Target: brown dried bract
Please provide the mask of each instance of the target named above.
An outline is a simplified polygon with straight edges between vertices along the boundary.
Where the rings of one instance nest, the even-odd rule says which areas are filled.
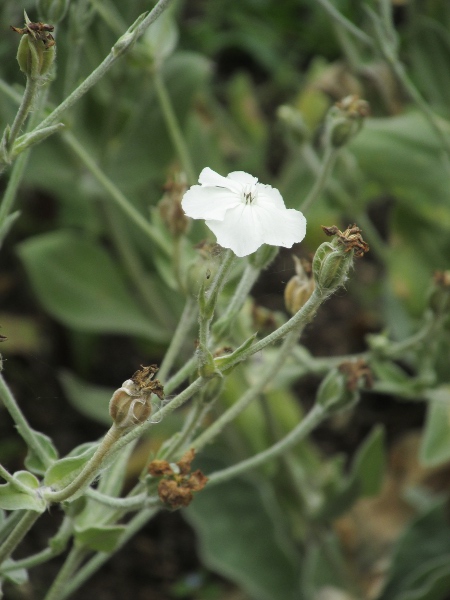
[[[350,95],[335,103],[335,106],[340,110],[346,113],[349,118],[363,118],[367,117],[370,113],[370,107],[368,102],[362,99],[358,95],[354,94]]]
[[[11,25],[10,28],[14,31],[22,35],[30,35],[36,40],[41,40],[43,43],[46,49],[56,45],[54,38],[49,32],[54,31],[54,26],[40,22],[30,22],[26,17],[26,24],[24,28],[18,28]]]
[[[348,226],[344,232],[340,231],[337,226],[325,227],[327,226],[322,226],[324,233],[329,236],[336,235],[341,242],[345,247],[346,252],[353,250],[355,257],[363,257],[365,253],[369,251],[369,246],[363,239],[361,234],[362,230],[354,224]]]
[[[346,388],[350,391],[355,391],[358,387],[359,382],[362,378],[365,388],[371,388],[373,385],[373,377],[370,368],[363,358],[358,360],[345,362],[341,363],[337,369],[346,376],[347,380]]]
[[[172,475],[173,471],[169,463],[165,460],[155,459],[150,464],[148,468],[149,474],[155,477],[166,475]]]
[[[141,365],[141,369],[135,372],[131,378],[131,379],[139,389],[142,392],[155,394],[159,399],[164,399],[164,387],[158,379],[153,380],[153,377],[158,370],[158,366],[155,364],[145,367]]]
[[[189,473],[191,468],[191,464],[194,459],[195,455],[195,449],[191,448],[184,454],[180,460],[176,463],[180,470],[180,474],[185,475]]]
[[[193,492],[198,492],[204,488],[208,479],[199,469],[190,474],[191,464],[195,456],[195,450],[190,448],[176,464],[176,468],[165,460],[155,460],[150,463],[149,468],[149,472],[152,476],[159,477],[163,477],[158,485],[158,494],[162,502],[171,509],[175,509],[189,505],[193,498]]]

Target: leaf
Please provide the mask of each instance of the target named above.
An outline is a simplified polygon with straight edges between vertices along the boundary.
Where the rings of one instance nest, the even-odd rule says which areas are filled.
[[[109,402],[115,389],[89,384],[78,378],[73,374],[68,371],[62,371],[59,376],[59,380],[70,403],[81,413],[91,419],[105,425],[111,425],[112,421],[109,411]]]
[[[31,489],[29,493],[20,491],[10,482],[0,486],[0,508],[6,510],[30,510],[43,513],[46,509],[46,502],[34,491],[38,489],[40,484],[38,479],[33,475],[27,471],[19,471],[14,474],[13,478]]]
[[[126,526],[99,526],[97,527],[91,527],[83,529],[75,529],[74,537],[77,542],[82,544],[95,551],[109,553],[114,551],[122,535],[126,531]]]
[[[448,596],[448,592],[450,589],[450,554],[438,557],[434,561],[430,561],[416,570],[405,585],[409,590],[400,593],[394,600],[445,600]]]
[[[199,535],[201,559],[208,567],[236,582],[246,590],[248,594],[260,600],[285,600],[298,597],[298,558],[292,549],[288,549],[283,545],[288,538],[286,532],[279,532],[282,516],[271,501],[270,488],[266,486],[257,487],[246,480],[236,479],[208,489],[208,485],[196,498],[187,510],[187,517]]]
[[[47,465],[44,465],[39,457],[34,452],[30,447],[24,462],[27,469],[33,473],[40,475],[44,475],[47,469]],[[42,448],[44,449],[48,459],[52,462],[58,459],[58,453],[51,439],[47,436],[35,430],[34,434],[37,438]]]
[[[386,118],[368,119],[364,127],[350,145],[365,175],[371,180],[381,183],[384,189],[394,192],[398,200],[405,203],[407,210],[415,212],[423,218],[448,231],[450,227],[450,197],[446,172],[441,166],[442,144],[424,116],[419,111],[411,111],[402,115]],[[433,203],[427,202],[428,198],[433,198]]]
[[[128,289],[112,259],[102,247],[91,240],[68,231],[57,231],[29,239],[18,246],[18,252],[27,272],[34,290],[44,307],[52,316],[68,326],[84,331],[136,335],[160,342],[168,340],[168,332],[142,312]]]
[[[427,398],[429,400],[424,431],[419,452],[419,458],[423,465],[427,467],[433,467],[450,460],[450,386],[446,385],[434,390],[428,391]]]
[[[358,481],[359,491],[360,496],[373,496],[379,493],[383,482],[385,466],[385,453],[384,448],[385,436],[383,426],[377,426],[372,431],[359,448],[353,461],[351,477]]]
[[[389,571],[385,585],[377,600],[399,600],[404,593],[416,591],[418,583],[425,589],[433,590],[433,579],[441,580],[441,584],[445,583],[442,571],[442,563],[438,562],[441,557],[450,555],[450,526],[447,520],[444,502],[439,502],[426,512],[415,519],[400,538],[395,547]],[[444,596],[440,595],[425,596],[414,597],[414,600],[443,600]],[[447,559],[447,569],[450,569],[450,563]],[[419,574],[421,582],[416,581]],[[401,600],[406,600],[406,596]]]
[[[321,589],[330,587],[337,588],[346,588],[346,583],[345,578],[346,566],[336,538],[333,534],[328,534],[321,539],[320,542],[313,542],[307,546],[305,559],[302,565],[302,576],[301,580],[303,593],[302,598],[316,598]]]
[[[62,489],[73,481],[93,455],[98,446],[98,443],[88,443],[73,451],[71,457],[70,455],[58,461],[48,469],[44,479],[45,484],[56,489]],[[77,450],[81,452],[77,455],[73,455]]]
[[[319,520],[329,522],[348,510],[359,497],[376,495],[380,490],[383,482],[385,458],[384,451],[384,431],[381,426],[375,428],[359,448],[354,459],[350,475],[345,477],[343,473],[343,466],[341,457],[337,456],[334,460],[329,461],[329,465],[334,469],[334,475],[328,484],[323,489],[324,501],[314,518]]]

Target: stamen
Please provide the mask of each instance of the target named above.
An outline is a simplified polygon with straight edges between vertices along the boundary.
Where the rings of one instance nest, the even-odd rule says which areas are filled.
[[[255,197],[252,192],[253,192],[252,188],[248,186],[244,190],[243,197],[244,195],[244,201],[246,205],[250,204],[254,201]]]

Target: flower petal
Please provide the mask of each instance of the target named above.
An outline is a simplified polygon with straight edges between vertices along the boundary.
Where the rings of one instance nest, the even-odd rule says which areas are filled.
[[[228,189],[214,187],[203,187],[198,185],[194,185],[185,193],[181,203],[183,209],[186,215],[195,219],[214,219],[219,221],[223,220],[226,212],[231,208],[233,208],[242,203],[238,195]]]
[[[252,185],[256,185],[259,179],[245,172],[241,171],[235,171],[237,172],[232,172],[228,174],[227,178],[240,183],[243,186]]]
[[[212,220],[207,220],[206,224],[212,232],[216,235],[217,241],[220,245],[226,248],[230,248],[239,258],[250,254],[254,252],[264,243],[260,234],[260,229],[255,221],[254,210],[250,206],[242,204],[228,211],[222,221]]]
[[[306,231],[306,220],[302,213],[293,209],[285,209],[281,210],[273,207],[269,210],[258,206],[242,205],[228,210],[222,221],[207,220],[206,224],[216,236],[219,244],[226,248],[232,249],[235,254],[240,257],[253,253],[264,243],[277,246],[290,247],[304,238]]]
[[[277,246],[281,246],[289,248],[295,243],[302,241],[306,233],[306,219],[301,212],[293,209],[280,209],[272,207],[268,210],[257,203],[253,208],[255,215],[255,220],[258,224],[259,234],[262,238],[264,243]]]
[[[264,206],[269,209],[275,207],[281,209],[285,209],[285,204],[279,190],[268,185],[258,183],[256,187],[257,197],[256,201],[256,205],[260,205]]]
[[[199,182],[202,186],[206,186],[211,187],[211,186],[225,188],[239,194],[242,190],[242,186],[226,177],[220,175],[208,167],[202,170],[199,176]]]

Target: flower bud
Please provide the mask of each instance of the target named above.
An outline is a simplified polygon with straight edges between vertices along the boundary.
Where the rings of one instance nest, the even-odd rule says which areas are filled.
[[[54,23],[57,23],[62,20],[65,16],[69,7],[70,0],[37,0],[37,7],[39,15],[46,21]]]
[[[360,130],[363,124],[364,120],[369,114],[369,105],[365,100],[361,100],[357,95],[350,95],[345,98],[331,107],[327,115],[325,125],[325,135],[332,147],[338,148],[349,142]]]
[[[316,403],[324,407],[329,414],[348,408],[354,405],[358,399],[358,393],[354,390],[348,390],[346,376],[336,368],[331,370],[321,383],[317,394]]]
[[[159,212],[164,223],[172,235],[177,238],[184,234],[189,227],[190,221],[184,212],[181,206],[181,201],[187,188],[186,178],[183,173],[173,180],[168,182],[164,187],[165,192],[161,200],[158,205]]]
[[[359,397],[358,390],[360,387],[371,388],[373,384],[372,375],[370,369],[363,359],[352,361],[344,362],[337,367],[332,369],[324,379],[321,384],[317,393],[316,402],[325,408],[329,414],[351,407],[356,403]]]
[[[336,226],[326,227],[321,227],[328,236],[336,236],[331,243],[326,242],[319,247],[316,252],[314,257],[312,266],[314,278],[317,288],[323,292],[332,292],[346,282],[348,272],[352,265],[354,257],[362,257],[370,248],[363,239],[361,235],[361,231],[355,224],[348,226],[346,230],[342,233]]]
[[[428,303],[435,316],[448,314],[450,310],[450,271],[438,271],[435,273],[433,278],[434,282],[429,298]]]
[[[20,68],[31,80],[37,80],[48,73],[55,59],[55,42],[53,37],[50,32],[54,31],[54,26],[40,22],[36,23],[31,22],[25,12],[25,28],[18,28],[11,26],[11,28],[22,36],[18,49],[17,58]]]
[[[284,127],[286,131],[296,143],[300,144],[300,145],[310,140],[311,136],[310,132],[300,112],[291,106],[283,105],[277,109],[277,117]]]
[[[296,275],[292,277],[286,286],[284,293],[285,306],[289,313],[293,315],[300,310],[311,296],[314,290],[315,286],[314,280],[308,275],[303,266],[302,261],[295,256],[293,256],[295,264]]]
[[[315,284],[319,290],[324,292],[329,291],[333,291],[345,283],[347,278],[347,274],[352,264],[352,253],[345,253],[343,248],[335,247],[330,243],[324,242],[317,250],[314,256],[313,263],[313,272]]]
[[[188,292],[193,296],[198,297],[200,290],[207,291],[213,280],[218,268],[218,263],[217,258],[220,253],[220,245],[204,242],[194,247],[198,252],[196,259],[188,266],[186,276],[186,283]]]

